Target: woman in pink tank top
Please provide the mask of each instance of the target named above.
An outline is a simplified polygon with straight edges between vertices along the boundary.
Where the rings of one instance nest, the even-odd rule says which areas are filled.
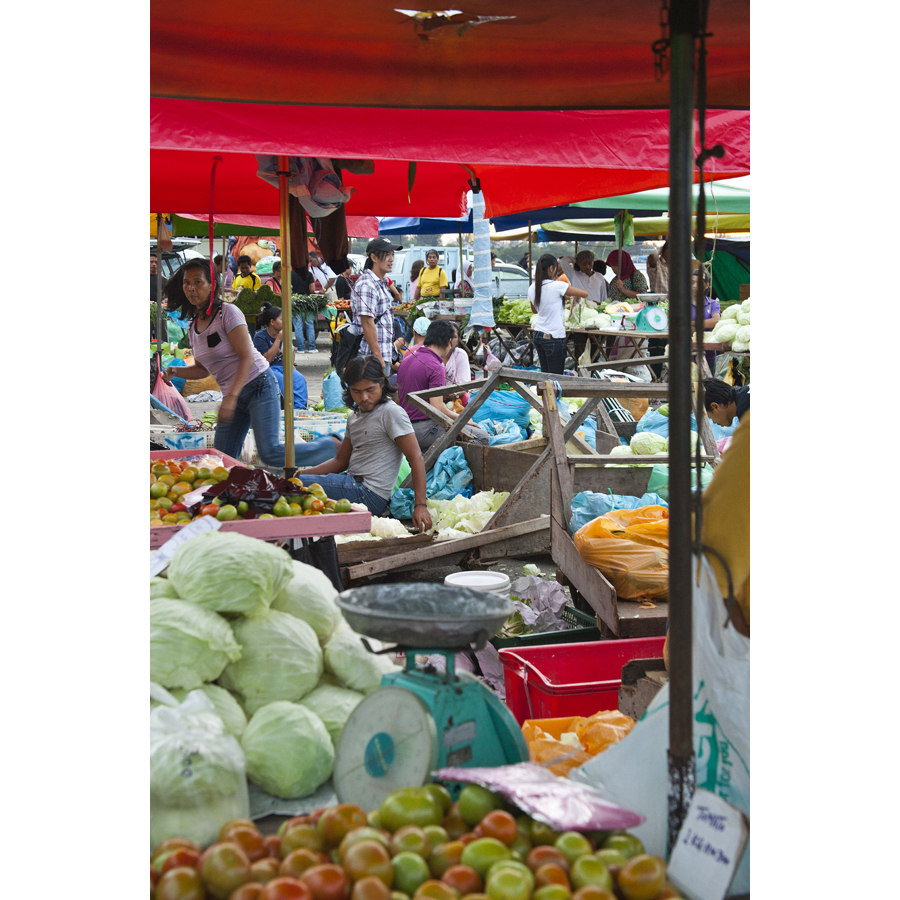
[[[195,360],[192,366],[165,369],[163,375],[168,384],[174,375],[189,380],[202,379],[212,374],[224,396],[218,412],[214,448],[234,458],[239,457],[247,434],[252,424],[260,459],[265,465],[277,468],[285,466],[285,447],[280,438],[281,394],[267,361],[252,344],[244,315],[234,304],[222,302],[219,278],[211,283],[209,265],[205,260],[193,259],[185,263],[172,277],[166,286],[167,308],[191,320],[187,335]],[[335,456],[340,441],[329,436],[295,446],[295,466],[317,465]]]

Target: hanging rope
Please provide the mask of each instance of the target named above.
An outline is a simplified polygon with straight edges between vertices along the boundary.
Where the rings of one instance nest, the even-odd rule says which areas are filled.
[[[216,277],[214,257],[214,194],[215,174],[218,163],[222,161],[222,157],[218,155],[214,157],[211,173],[209,204],[209,241],[210,281],[212,288],[210,295],[210,302],[207,311],[207,315],[211,314],[215,295]]]

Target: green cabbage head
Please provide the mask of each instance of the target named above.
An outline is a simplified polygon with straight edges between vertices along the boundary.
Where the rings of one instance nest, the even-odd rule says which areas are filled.
[[[272,609],[288,613],[306,622],[315,632],[320,642],[326,640],[342,620],[341,613],[335,602],[337,592],[329,579],[322,571],[315,567],[292,559],[292,578],[281,590],[272,603]]]
[[[270,610],[260,615],[241,619],[233,623],[234,634],[243,651],[240,659],[225,668],[218,681],[221,686],[240,695],[245,710],[251,715],[264,705],[280,700],[292,701],[301,699],[315,687],[323,671],[323,655],[315,632],[307,623],[285,612]]]
[[[166,574],[180,597],[219,613],[252,615],[263,612],[270,607],[275,597],[293,576],[292,560],[287,552],[267,542],[234,532],[213,531],[193,537],[177,548]]]
[[[246,757],[247,773],[251,780],[270,795],[283,799],[307,797],[331,777],[334,761],[334,746],[325,726],[316,714],[301,704],[284,701],[277,701],[262,707],[252,716],[242,738],[242,745]]]
[[[634,454],[643,455],[667,452],[668,446],[667,438],[652,432],[636,432],[631,439],[630,446]]]
[[[241,649],[228,622],[217,614],[192,603],[164,597],[150,600],[150,678],[167,688],[196,688],[219,677],[227,664],[240,658]]]
[[[352,690],[367,694],[379,687],[384,674],[397,671],[399,667],[384,654],[375,654],[366,649],[359,636],[348,625],[344,624],[336,629],[324,646],[324,661],[326,670],[337,678],[341,685]]]
[[[323,722],[335,747],[350,715],[363,698],[364,694],[345,688],[321,682],[312,692],[302,699],[301,704],[316,714]]]

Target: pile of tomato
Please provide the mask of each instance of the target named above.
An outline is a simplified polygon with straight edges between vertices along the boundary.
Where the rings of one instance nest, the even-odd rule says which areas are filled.
[[[151,853],[151,900],[678,900],[680,893],[668,882],[665,861],[645,853],[640,840],[625,832],[559,832],[508,806],[486,789],[467,784],[455,804],[443,786],[431,784],[421,788],[406,788],[393,792],[376,811],[367,814],[361,807],[346,803],[287,820],[276,835],[264,836],[251,820],[234,820],[221,827],[218,841],[204,850],[190,841],[176,838],[164,841]]]
[[[150,526],[180,525],[210,514],[222,522],[246,518],[268,519],[293,516],[352,512],[352,506],[347,499],[334,500],[327,497],[320,484],[314,483],[306,487],[299,478],[288,479],[296,488],[296,493],[280,495],[271,512],[253,516],[245,500],[236,504],[224,503],[216,496],[207,504],[202,505],[194,516],[183,502],[184,496],[197,488],[215,485],[228,478],[230,470],[221,466],[210,468],[193,466],[182,460],[150,459]]]

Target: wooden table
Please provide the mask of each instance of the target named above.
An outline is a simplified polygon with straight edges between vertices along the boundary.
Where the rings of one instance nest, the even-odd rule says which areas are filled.
[[[609,361],[615,339],[627,339],[626,344],[630,344],[634,355],[628,358],[637,360],[634,364],[644,364],[643,360],[649,356],[642,344],[645,340],[653,339],[668,340],[668,332],[654,331],[637,331],[617,329],[576,328],[567,330],[567,340],[571,339],[576,335],[585,335],[592,345],[590,364],[594,365],[600,362]],[[616,361],[623,361],[623,357],[619,356]],[[573,358],[578,359],[573,348]]]

